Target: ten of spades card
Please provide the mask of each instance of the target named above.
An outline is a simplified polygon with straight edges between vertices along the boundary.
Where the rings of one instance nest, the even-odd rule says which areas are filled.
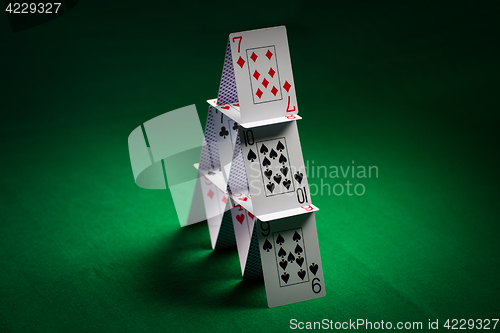
[[[314,212],[307,214],[298,215],[269,222],[257,220],[257,228],[264,280],[269,307],[274,307],[321,297],[325,296],[325,289]]]
[[[263,215],[304,207],[312,207],[308,184],[300,144],[296,122],[292,122],[275,124],[248,129],[240,127],[241,146],[251,195],[254,212],[259,218]],[[273,218],[281,217],[278,215]]]

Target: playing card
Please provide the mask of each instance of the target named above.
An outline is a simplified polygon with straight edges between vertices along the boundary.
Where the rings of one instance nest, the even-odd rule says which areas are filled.
[[[257,221],[257,229],[262,266],[269,308],[325,296],[325,290],[314,212],[268,222]]]
[[[227,194],[223,192],[205,176],[201,176],[199,179],[200,181],[205,209],[207,222],[211,239],[212,248],[216,248],[217,239],[219,235],[224,214],[229,198]]]
[[[256,218],[253,214],[249,212],[236,202],[231,210],[234,231],[242,272],[243,275],[244,273],[247,259],[251,240],[255,222]]]
[[[311,205],[311,200],[300,144],[296,122],[275,124],[248,129],[240,127],[240,133],[242,151],[252,202],[254,208],[253,212],[261,219],[261,215],[274,213]]]
[[[204,134],[203,144],[201,152],[199,165],[199,169],[205,172],[212,171],[220,171],[220,161],[218,152],[217,139],[217,134],[215,130],[215,124],[217,116],[216,109],[212,107],[209,107],[207,117]]]
[[[240,139],[239,134],[236,139],[235,146],[232,159],[231,168],[227,188],[229,193],[238,204],[242,205],[245,209],[249,211],[253,211],[249,190],[247,176],[245,168],[245,163],[243,157]]]
[[[237,101],[233,98],[226,98],[219,91],[218,105],[226,104],[224,102],[238,103],[241,114],[241,123],[256,121],[284,116],[297,114],[298,110],[286,31],[284,26],[234,33],[230,34],[229,39],[234,76],[237,90]],[[221,88],[223,87],[222,83],[231,80],[224,80],[224,74],[221,83]],[[230,77],[230,70],[226,70],[227,77]],[[226,84],[227,87],[233,84]]]
[[[217,139],[218,152],[220,160],[221,169],[226,183],[229,177],[233,153],[239,126],[236,122],[227,116],[223,113],[218,111],[215,107],[210,106],[214,115],[214,124],[215,132]]]
[[[227,209],[223,215],[216,241],[214,249],[224,249],[232,247],[236,244],[235,234],[232,219],[231,213],[229,209],[231,204],[228,199]]]

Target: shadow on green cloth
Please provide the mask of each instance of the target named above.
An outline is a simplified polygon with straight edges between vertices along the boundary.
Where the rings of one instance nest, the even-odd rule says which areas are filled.
[[[176,306],[197,307],[201,310],[205,309],[244,308],[267,308],[265,289],[262,278],[243,281],[236,247],[224,250],[211,250],[206,223],[199,223],[194,225],[177,229],[151,257],[149,262],[144,263],[145,267],[142,274],[146,275],[146,284],[142,286],[144,293],[152,300],[168,303],[174,302]]]

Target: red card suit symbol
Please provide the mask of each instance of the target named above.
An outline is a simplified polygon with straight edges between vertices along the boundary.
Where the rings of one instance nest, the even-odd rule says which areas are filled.
[[[247,198],[245,197],[243,198],[239,198],[239,200],[243,201],[247,201]]]
[[[237,62],[238,65],[242,68],[245,63],[245,60],[240,56]]]
[[[268,73],[271,77],[272,79],[274,77],[275,73],[276,72],[272,69],[274,68],[270,68],[269,72]]]
[[[309,267],[311,271],[315,276],[318,270],[318,265],[314,263],[312,263]]]
[[[269,49],[266,54],[266,57],[270,60],[272,59],[270,58],[274,55],[273,54]]]
[[[215,193],[210,189],[209,188],[209,192],[207,194],[210,198],[211,199],[212,199]]]
[[[285,273],[281,275],[281,277],[285,283],[287,283],[289,279],[289,274],[285,272]]]
[[[253,220],[254,218],[255,217],[252,213],[248,212],[248,216]]]
[[[310,205],[306,206],[304,206],[300,207],[307,211],[312,211],[313,209],[314,208]]]
[[[256,69],[253,75],[253,76],[257,81],[259,79],[260,75],[260,74]]]
[[[284,270],[285,270],[288,264],[288,262],[286,260],[282,259],[279,263],[280,267]]]
[[[269,84],[269,81],[268,81],[264,78],[263,82],[262,80],[262,84],[266,89]]]
[[[260,99],[262,97],[263,93],[259,88],[256,93],[256,94],[259,98]]]
[[[246,217],[242,214],[238,215],[237,214],[236,218],[239,223],[242,224],[245,218]]]
[[[227,110],[229,109],[229,106],[221,106],[222,109]]]
[[[283,87],[288,93],[290,91],[288,90],[292,87],[291,86],[288,82],[289,81],[286,81]]]
[[[254,62],[256,61],[258,57],[255,53],[254,51],[250,57]]]
[[[303,269],[299,269],[301,270],[297,272],[299,273],[297,273],[299,277],[303,280],[306,274],[306,273]]]
[[[274,85],[272,89],[271,88],[271,92],[275,97],[278,91]]]
[[[304,258],[302,257],[298,257],[296,260],[296,262],[299,266],[300,267],[301,267],[304,261]]]
[[[265,243],[264,241],[263,249],[264,251],[269,252],[272,248],[272,244],[266,239]]]

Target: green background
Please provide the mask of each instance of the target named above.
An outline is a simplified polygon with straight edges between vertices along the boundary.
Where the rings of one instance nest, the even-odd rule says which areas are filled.
[[[292,0],[277,6],[268,1],[231,3],[80,1],[73,10],[43,25],[12,34],[6,14],[0,14],[0,108],[2,116],[0,136],[0,332],[80,332],[287,331],[291,318],[309,322],[326,318],[336,321],[362,318],[374,321],[423,321],[452,318],[499,318],[500,273],[499,260],[499,153],[500,149],[498,2],[349,2],[318,3]],[[195,103],[203,125],[207,109],[206,99],[216,98],[228,33],[286,24],[301,117],[299,129],[305,161],[325,166],[378,165],[378,179],[325,179],[329,183],[364,183],[367,192],[362,196],[326,195],[312,197],[320,210],[316,216],[327,294],[325,298],[269,309],[262,280],[242,282],[236,249],[212,252],[206,222],[180,229],[169,191],[144,190],[135,185],[128,156],[127,137],[136,126],[164,112]],[[320,184],[319,178],[310,178],[310,184]]]

